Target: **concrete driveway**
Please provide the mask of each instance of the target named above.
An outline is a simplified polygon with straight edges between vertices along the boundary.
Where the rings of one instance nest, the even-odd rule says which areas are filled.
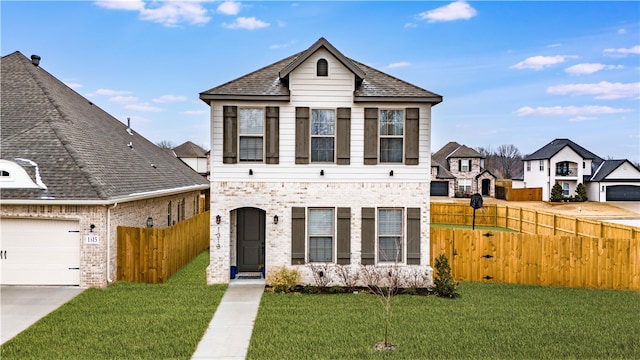
[[[75,297],[83,291],[83,288],[62,286],[0,286],[0,344],[3,344],[29,327],[40,319]]]

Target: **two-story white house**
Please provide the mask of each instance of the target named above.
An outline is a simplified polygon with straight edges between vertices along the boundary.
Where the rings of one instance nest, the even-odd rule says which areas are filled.
[[[522,181],[513,181],[513,188],[542,188],[542,201],[549,201],[552,187],[556,184],[561,184],[564,197],[573,196],[576,192],[577,185],[581,183],[585,185],[589,201],[640,201],[640,170],[628,160],[605,160],[572,141],[568,139],[555,139],[533,153],[523,158],[524,168]]]
[[[429,191],[431,108],[442,101],[442,97],[346,57],[322,37],[306,50],[201,93],[199,97],[211,107],[211,255],[207,275],[208,283],[228,283],[231,266],[235,266],[240,273],[257,271],[263,264],[268,270],[282,266],[297,267],[303,274],[303,281],[312,281],[304,265],[310,263],[335,264],[398,264],[429,269]]]

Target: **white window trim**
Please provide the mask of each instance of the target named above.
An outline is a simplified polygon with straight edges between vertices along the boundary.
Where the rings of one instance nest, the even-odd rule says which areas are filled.
[[[405,147],[406,139],[405,141],[406,123],[406,113],[405,109],[401,108],[380,108],[378,111],[378,152],[379,162],[382,164],[404,164],[405,152]],[[402,111],[402,135],[382,135],[380,132],[380,124],[382,111]],[[402,154],[400,162],[388,162],[382,161],[381,150],[382,152],[381,141],[383,137],[386,138],[398,138],[402,139]]]
[[[380,217],[379,214],[380,210],[401,210],[401,226],[402,232],[400,241],[402,249],[400,256],[400,261],[398,261],[397,264],[406,264],[406,253],[407,249],[406,238],[406,228],[407,224],[406,219],[406,213],[407,213],[405,208],[391,207],[380,207],[376,208],[375,219],[375,231],[376,235],[375,244],[375,265],[392,265],[396,264],[396,261],[381,261],[379,257],[379,242],[380,238],[379,227],[379,221]]]
[[[250,107],[238,107],[237,130],[237,156],[238,162],[243,163],[265,163],[266,131],[266,109],[263,107],[254,107],[248,106]],[[240,130],[241,128],[240,124],[241,118],[240,114],[242,110],[246,109],[253,109],[262,111],[262,126],[263,130],[261,135],[251,134],[243,135]],[[241,160],[241,137],[249,138],[262,138],[262,160]]]
[[[337,136],[337,108],[310,108],[309,131],[309,163],[318,164],[332,164],[336,163],[336,158]],[[313,111],[315,110],[332,110],[334,113],[334,132],[332,136],[326,135],[312,135],[312,125]],[[333,161],[313,161],[313,155],[312,140],[314,137],[319,138],[328,138],[330,137],[334,139],[333,152]]]
[[[305,262],[313,264],[335,264],[337,260],[337,211],[335,207],[306,207],[305,241]],[[311,218],[310,214],[312,210],[331,210],[333,215],[332,234],[332,255],[331,253],[332,258],[331,261],[311,261],[310,256],[310,242],[311,236],[309,232]]]

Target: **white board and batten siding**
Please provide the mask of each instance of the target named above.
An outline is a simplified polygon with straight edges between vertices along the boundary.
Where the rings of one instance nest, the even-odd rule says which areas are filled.
[[[0,276],[2,285],[80,285],[80,242],[79,221],[67,220],[13,218],[0,218]]]
[[[428,182],[430,165],[430,142],[431,104],[399,103],[353,103],[355,77],[348,69],[328,52],[321,49],[291,73],[289,86],[291,93],[290,102],[286,103],[247,101],[211,101],[212,181],[289,182],[363,182],[386,182],[393,181]],[[279,106],[279,165],[251,162],[241,162],[234,164],[223,164],[223,106],[254,107]],[[313,163],[302,165],[295,165],[295,107],[308,107],[312,109],[336,109],[340,107],[351,107],[351,124],[350,165],[338,165],[334,163]],[[364,165],[364,109],[368,107],[376,107],[380,109],[404,109],[408,107],[419,107],[419,165],[406,165],[395,163],[372,165]],[[328,60],[329,74],[326,78],[316,77],[316,63],[319,58]],[[394,173],[392,178],[389,174],[392,169]],[[325,176],[319,175],[322,169]],[[251,168],[253,175],[248,175]]]

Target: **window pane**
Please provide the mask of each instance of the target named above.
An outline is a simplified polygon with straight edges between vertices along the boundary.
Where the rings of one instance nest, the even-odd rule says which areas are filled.
[[[403,135],[403,110],[381,110],[380,115],[380,136],[389,135],[396,135],[400,136]]]
[[[309,209],[309,236],[320,235],[327,235],[331,236],[333,233],[333,209]]]
[[[263,161],[263,137],[240,137],[240,161]]]
[[[403,138],[380,138],[380,162],[402,162],[403,154]]]
[[[380,237],[379,241],[378,256],[379,262],[400,262],[402,258],[402,248],[401,237]]]
[[[264,120],[263,109],[251,109],[241,108],[239,116],[239,133],[243,135],[253,134],[258,135],[262,135],[263,133]]]
[[[309,262],[332,262],[332,237],[311,237],[309,241]]]
[[[334,135],[335,127],[335,111],[328,109],[312,109],[311,130],[311,135]]]
[[[378,223],[379,231],[379,235],[402,235],[402,210],[396,209],[379,209],[379,218]]]
[[[311,139],[311,161],[316,162],[334,162],[334,137],[323,137],[315,138],[315,137]]]

